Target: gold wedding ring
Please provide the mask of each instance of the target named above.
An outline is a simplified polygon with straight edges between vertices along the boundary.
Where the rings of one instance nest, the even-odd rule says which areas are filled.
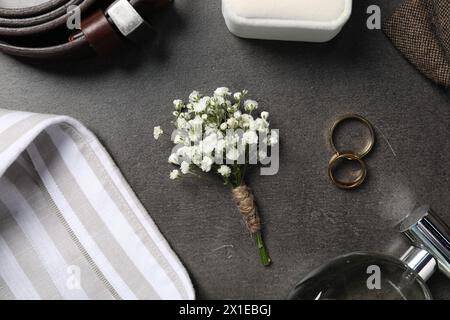
[[[329,141],[332,148],[336,154],[340,154],[342,152],[338,150],[334,141],[334,135],[335,131],[338,126],[346,121],[351,120],[355,120],[363,124],[369,131],[370,136],[368,142],[362,151],[358,152],[351,152],[356,155],[357,155],[361,158],[365,157],[372,149],[374,145],[375,141],[375,134],[372,126],[368,120],[361,116],[356,114],[348,114],[342,116],[336,120],[330,130],[329,137]]]
[[[338,118],[334,123],[329,132],[329,142],[332,148],[335,153],[330,160],[328,166],[328,174],[332,182],[338,187],[342,189],[352,189],[361,185],[364,181],[367,175],[367,167],[365,163],[362,159],[364,157],[371,151],[375,143],[375,135],[373,127],[368,120],[361,116],[356,114],[348,114]],[[369,131],[370,136],[367,145],[359,152],[340,151],[336,146],[334,139],[334,134],[337,127],[347,120],[355,120],[363,124]],[[349,181],[343,181],[336,178],[335,174],[335,170],[340,160],[357,161],[360,167],[360,173],[356,179]]]
[[[332,182],[338,187],[342,189],[352,189],[357,187],[361,185],[364,181],[366,177],[367,173],[367,167],[364,161],[358,156],[352,153],[343,153],[341,154],[336,154],[332,156],[329,163],[328,170],[328,174]],[[334,174],[334,171],[336,167],[336,163],[341,159],[345,159],[351,161],[357,161],[359,164],[361,172],[359,176],[355,179],[351,181],[343,181],[336,178]]]

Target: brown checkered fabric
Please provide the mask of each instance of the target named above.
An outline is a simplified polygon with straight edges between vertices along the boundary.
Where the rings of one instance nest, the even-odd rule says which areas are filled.
[[[450,86],[450,0],[406,0],[385,22],[383,26],[383,30],[398,50],[426,76],[439,84],[446,86]]]

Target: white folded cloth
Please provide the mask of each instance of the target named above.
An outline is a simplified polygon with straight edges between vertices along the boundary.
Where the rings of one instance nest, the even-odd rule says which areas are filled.
[[[79,122],[69,117],[19,112],[0,109],[0,299],[195,299],[195,294],[187,272],[129,186],[97,138]]]

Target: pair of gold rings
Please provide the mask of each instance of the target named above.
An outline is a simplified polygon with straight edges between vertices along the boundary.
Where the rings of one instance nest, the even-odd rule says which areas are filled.
[[[338,187],[342,189],[353,189],[361,185],[367,177],[367,167],[363,159],[367,155],[370,153],[375,143],[375,132],[370,122],[362,116],[354,114],[348,114],[343,116],[342,116],[335,121],[329,132],[329,140],[331,147],[335,153],[330,159],[328,167],[328,174],[332,182]],[[360,152],[344,151],[338,150],[335,143],[335,131],[340,125],[347,121],[357,121],[363,124],[369,130],[369,140],[365,147]],[[335,172],[338,165],[342,160],[355,161],[358,163],[360,173],[355,179],[348,181],[339,180],[335,175]]]

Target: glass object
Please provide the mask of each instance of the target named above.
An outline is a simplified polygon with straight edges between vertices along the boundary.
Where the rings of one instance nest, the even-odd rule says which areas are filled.
[[[353,253],[348,255],[342,256],[330,262],[323,267],[318,269],[312,273],[298,285],[291,294],[290,299],[301,300],[348,300],[353,299],[358,300],[375,299],[402,300],[431,299],[431,295],[423,279],[413,270],[400,260],[384,255],[364,253]]]
[[[424,300],[433,299],[425,282],[429,279],[437,268],[450,277],[450,232],[448,226],[426,206],[414,210],[400,225],[400,230],[411,240],[413,244],[400,259],[386,255],[360,252],[353,253],[339,257],[314,271],[298,284],[288,298],[296,300],[302,299],[311,300],[345,300],[349,299],[362,300],[368,299],[373,300]]]

